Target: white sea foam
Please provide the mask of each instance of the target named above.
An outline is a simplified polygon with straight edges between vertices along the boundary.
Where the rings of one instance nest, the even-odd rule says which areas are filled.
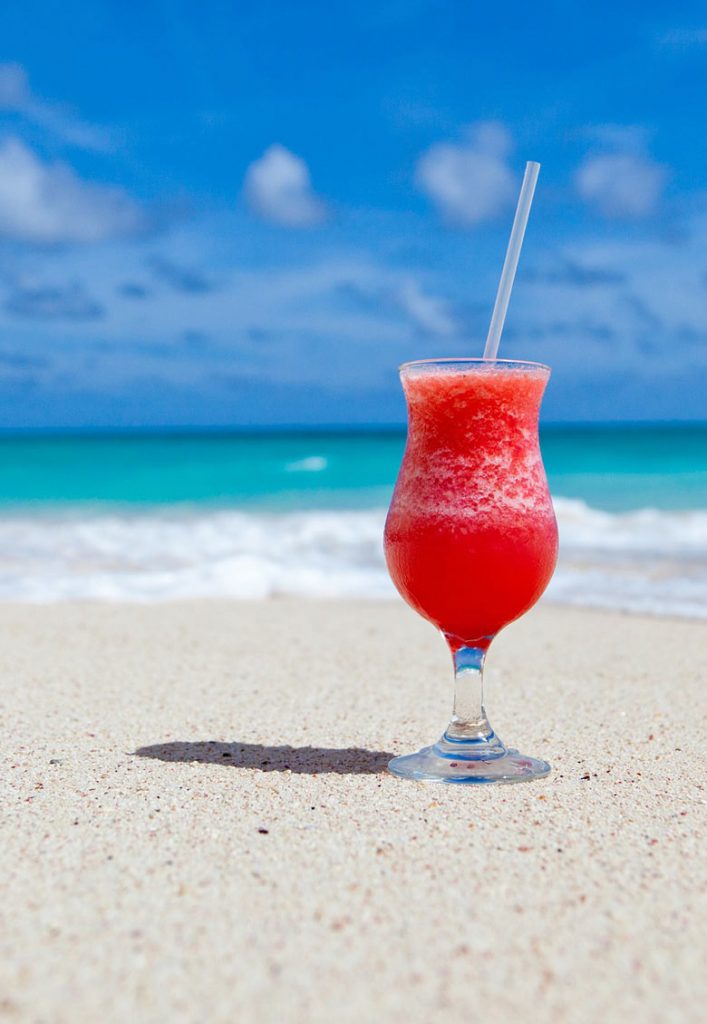
[[[379,596],[393,592],[384,569],[381,541],[384,513],[380,511],[347,512],[329,511],[272,514],[235,511],[184,512],[159,510],[150,514],[37,516],[0,519],[0,598],[35,601],[71,598],[150,600],[208,597],[261,598],[279,594],[297,594],[327,596]]]
[[[302,459],[291,462],[285,466],[287,472],[320,472],[326,470],[328,465],[328,460],[322,456],[310,456]]]
[[[0,517],[0,600],[51,601],[66,599],[167,600],[200,597],[264,598],[275,595],[304,595],[332,597],[383,597],[395,594],[385,568],[381,544],[385,510],[266,512],[160,509],[143,513],[92,514],[75,510],[61,514],[7,515]],[[590,508],[580,501],[559,498],[555,501],[561,536],[560,564],[546,596],[556,602],[707,617],[707,509],[681,512],[646,509],[617,515]]]

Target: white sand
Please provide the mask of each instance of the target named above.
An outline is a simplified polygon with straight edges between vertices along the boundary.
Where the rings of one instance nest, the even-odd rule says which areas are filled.
[[[704,664],[707,624],[540,608],[499,638],[489,660],[487,708],[501,737],[555,766],[549,780],[514,787],[460,788],[406,783],[381,772],[388,756],[435,740],[448,718],[452,686],[447,655],[435,632],[401,604],[277,602],[155,606],[1,607],[0,697],[3,766],[0,931],[0,1021],[40,1024],[169,1024],[248,1021],[283,1024],[428,1024],[432,1021],[698,1022],[707,998],[700,944],[706,919],[704,846],[705,796]]]

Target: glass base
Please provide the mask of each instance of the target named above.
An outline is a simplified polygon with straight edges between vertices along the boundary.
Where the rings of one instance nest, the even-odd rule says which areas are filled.
[[[534,780],[547,776],[552,768],[547,762],[520,754],[515,750],[508,750],[498,741],[498,747],[490,749],[486,742],[453,740],[446,733],[437,744],[422,749],[415,753],[394,758],[389,763],[388,768],[391,773],[399,777],[423,782],[436,782],[462,784],[514,783]]]

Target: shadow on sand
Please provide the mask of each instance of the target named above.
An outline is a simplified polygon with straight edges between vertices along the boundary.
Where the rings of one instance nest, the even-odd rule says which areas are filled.
[[[378,774],[385,770],[389,761],[394,755],[390,752],[376,751],[360,748],[334,748],[278,746],[232,742],[203,741],[197,742],[176,741],[140,747],[134,752],[136,756],[174,762],[217,764],[264,771],[289,771],[293,773],[314,775],[328,773],[345,775],[354,774]]]

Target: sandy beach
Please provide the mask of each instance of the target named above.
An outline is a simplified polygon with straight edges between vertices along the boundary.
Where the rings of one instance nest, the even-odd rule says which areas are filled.
[[[701,944],[705,913],[705,878],[704,623],[540,607],[501,636],[489,656],[486,705],[499,735],[522,750],[548,759],[555,769],[548,780],[514,787],[461,788],[403,783],[384,772],[389,757],[435,740],[448,719],[452,689],[449,659],[436,632],[399,603],[274,601],[143,605],[1,606],[2,816],[0,942],[0,1020],[22,1024],[132,1024],[251,1021],[293,1024],[513,1020],[564,1022],[698,1022],[707,997]]]

